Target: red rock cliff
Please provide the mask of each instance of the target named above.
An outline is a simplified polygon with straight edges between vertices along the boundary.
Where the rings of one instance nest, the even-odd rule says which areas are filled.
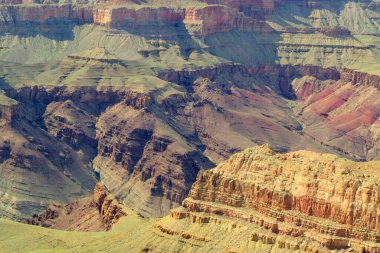
[[[295,236],[318,242],[322,246],[332,249],[336,249],[349,247],[366,249],[366,252],[378,252],[379,248],[380,214],[379,216],[380,197],[379,176],[380,166],[378,162],[357,163],[331,155],[303,151],[284,154],[277,154],[267,146],[263,146],[246,150],[234,156],[214,169],[201,174],[192,188],[188,198],[184,201],[183,205],[189,212],[202,212],[242,219],[255,223],[264,228],[269,229],[275,234]],[[173,215],[179,218],[189,215],[182,212],[178,213],[174,211]]]
[[[239,9],[237,4],[228,2],[226,5],[217,5],[201,7],[174,8],[164,7],[144,7],[137,9],[126,6],[107,5],[102,7],[89,5],[83,6],[67,4],[63,5],[35,5],[13,4],[9,2],[0,5],[0,15],[5,24],[21,22],[38,22],[43,23],[53,19],[73,21],[79,23],[93,23],[106,26],[113,28],[125,26],[142,25],[152,25],[179,24],[183,23],[189,26],[187,29],[189,33],[204,36],[217,32],[225,32],[234,29],[253,31],[267,31],[269,28],[260,20],[244,15]]]

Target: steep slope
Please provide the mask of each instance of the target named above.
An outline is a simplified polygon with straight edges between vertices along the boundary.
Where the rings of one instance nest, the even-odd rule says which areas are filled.
[[[313,139],[317,139],[325,145],[337,148],[348,154],[352,154],[357,159],[361,160],[378,158],[379,148],[378,146],[379,140],[378,118],[380,114],[378,100],[377,98],[379,94],[377,77],[347,70],[342,72],[342,76],[340,80],[336,81],[324,82],[313,77],[309,77],[305,76],[292,82],[295,92],[299,98],[300,102],[295,110],[300,120],[303,124],[305,134],[310,135]]]
[[[358,160],[378,158],[379,150],[376,124],[378,116],[376,76],[363,77],[360,73],[310,67],[295,67],[264,66],[257,68],[246,68],[240,65],[224,65],[217,68],[205,69],[197,71],[170,71],[161,73],[158,77],[129,78],[123,86],[72,86],[27,88],[6,88],[7,94],[19,103],[3,128],[5,133],[15,132],[36,138],[48,138],[53,142],[61,143],[69,150],[57,156],[44,156],[47,161],[56,165],[58,157],[68,157],[70,152],[76,160],[63,165],[78,173],[70,176],[66,169],[57,172],[60,176],[72,178],[87,175],[92,178],[78,183],[91,188],[96,177],[101,180],[118,199],[146,216],[165,216],[172,207],[178,206],[187,195],[200,170],[210,168],[236,152],[258,144],[269,143],[278,151],[306,149],[341,154]],[[40,203],[37,195],[35,200],[38,204],[36,208],[28,209],[15,205],[13,209],[23,208],[25,214],[11,217],[20,218],[37,213],[50,203],[66,202],[73,198],[52,198]],[[99,48],[89,59],[99,65],[99,59],[113,59],[104,49]],[[1,157],[5,162],[9,157],[9,143],[5,142]],[[44,167],[43,161],[33,157],[35,166]],[[105,61],[101,63],[106,68],[111,68],[115,64]],[[25,181],[25,187],[31,188],[34,183]],[[35,122],[33,127],[27,126],[28,122]],[[23,157],[22,152],[14,156]],[[84,172],[75,171],[82,167]],[[78,192],[78,197],[86,195]],[[352,121],[345,120],[351,117]]]
[[[375,1],[352,2],[344,1],[248,1],[244,0],[206,1],[149,0],[145,1],[36,1],[3,0],[0,5],[0,90],[1,131],[0,172],[1,216],[20,219],[43,210],[49,203],[63,203],[88,195],[97,178],[103,181],[116,197],[147,216],[163,216],[186,197],[199,171],[210,168],[234,153],[258,144],[269,143],[277,150],[286,151],[303,149],[340,154],[358,160],[379,159],[377,81],[379,50],[379,9]],[[344,66],[362,71],[343,70]],[[357,73],[348,78],[350,71]],[[366,72],[372,73],[371,77],[366,77]]]
[[[230,228],[240,231],[242,225],[246,233],[240,235],[247,241],[242,245],[249,247],[248,241],[258,242],[275,245],[280,248],[310,252],[326,252],[336,249],[356,250],[354,252],[375,252],[379,250],[378,238],[379,234],[378,214],[379,170],[379,162],[357,163],[331,155],[302,151],[283,154],[277,154],[267,146],[256,147],[235,155],[212,170],[202,173],[193,186],[188,198],[183,202],[183,207],[171,211],[171,217],[181,221],[165,224],[167,218],[163,219],[159,226],[161,230],[173,234],[180,232],[179,227],[183,229],[182,233],[189,233],[188,238],[204,235],[191,228],[187,229],[183,220],[189,220],[205,227],[220,226],[228,220],[240,221]],[[238,242],[233,250],[240,251]],[[207,235],[208,240],[212,241],[213,235]]]
[[[67,232],[36,227],[0,220],[0,247],[9,252],[17,250],[24,252],[38,250],[68,252],[118,252],[122,250],[132,252],[268,252],[367,252],[374,253],[380,251],[378,210],[379,174],[380,166],[379,162],[356,162],[333,155],[304,151],[285,153],[276,153],[267,145],[247,149],[233,156],[213,169],[201,173],[181,207],[172,210],[168,216],[157,220],[144,218],[128,210],[128,216],[122,217],[109,233],[89,233]]]
[[[107,231],[111,229],[113,225],[117,223],[119,219],[127,215],[126,207],[125,209],[107,189],[102,183],[97,183],[94,189],[92,197],[84,198],[65,205],[51,204],[43,213],[35,214],[31,217],[27,219],[26,223],[29,224],[69,231]]]
[[[53,138],[44,131],[40,129],[26,120],[18,120],[13,120],[14,127],[8,124],[1,126],[0,149],[0,197],[0,212],[1,216],[15,219],[21,219],[27,217],[32,213],[38,212],[51,202],[67,202],[74,199],[88,195],[95,184],[95,178],[90,166],[86,163],[86,159],[69,146]]]
[[[255,92],[234,85],[219,88],[219,81],[213,82],[206,78],[199,78],[193,83],[194,92],[172,95],[159,100],[153,95],[133,94],[124,101],[109,108],[100,116],[97,125],[97,137],[99,141],[98,154],[94,160],[94,167],[107,187],[126,203],[136,208],[146,216],[163,216],[174,206],[178,205],[186,196],[200,169],[208,169],[234,152],[259,143],[270,142],[280,150],[298,149],[305,145],[314,150],[325,149],[313,140],[303,137],[299,132],[300,125],[293,118],[284,116],[292,114],[286,102],[263,86],[248,82],[247,85],[253,85]]]

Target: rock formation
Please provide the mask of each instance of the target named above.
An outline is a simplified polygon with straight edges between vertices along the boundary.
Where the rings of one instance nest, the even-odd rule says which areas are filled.
[[[127,251],[138,252],[232,252],[289,253],[362,252],[376,253],[380,250],[378,209],[379,203],[379,173],[380,165],[379,161],[365,162],[356,162],[330,154],[325,154],[307,151],[298,151],[287,153],[276,153],[268,144],[247,149],[230,157],[215,168],[200,173],[189,194],[180,207],[171,210],[169,215],[163,218],[150,220],[129,209],[127,216],[122,219],[107,233],[71,233],[22,225],[0,219],[0,233],[0,244],[2,249],[12,251],[16,243],[19,250],[37,250],[44,247],[66,252],[91,250],[113,252]],[[95,188],[93,200],[100,211],[104,224],[111,224],[124,208],[117,203],[102,184],[98,184]],[[49,217],[52,221],[60,219],[55,210],[50,210],[40,217]],[[70,205],[72,213],[76,213],[75,205]],[[82,224],[76,229],[87,227]],[[34,243],[37,239],[41,239],[38,244]]]
[[[357,2],[242,0],[200,0],[182,1],[166,0],[126,1],[120,0],[58,1],[0,0],[0,89],[4,91],[0,93],[0,216],[20,220],[40,212],[52,203],[67,204],[90,195],[97,180],[101,180],[115,197],[144,216],[163,217],[186,198],[199,173],[213,167],[233,154],[252,146],[268,143],[277,151],[307,150],[337,154],[355,160],[371,160],[380,158],[379,125],[379,25],[380,15],[378,3],[370,0]],[[105,218],[107,224],[113,223]]]
[[[0,220],[0,248],[6,252],[46,250],[54,247],[55,251],[160,252],[379,252],[378,162],[350,162],[380,159],[379,45],[380,5],[374,0],[363,1],[213,0],[86,0],[76,1],[54,0],[0,0],[0,217],[21,221],[31,217],[29,223],[64,230],[95,231],[111,230],[106,233],[65,233],[35,226],[31,227]],[[258,146],[268,142],[273,148]]]
[[[6,96],[5,92],[1,90],[0,91],[0,119],[1,125],[12,125],[12,124],[17,117],[19,112],[19,107],[18,102]]]
[[[342,72],[341,77],[342,81],[347,83],[350,82],[354,85],[361,85],[370,86],[374,87],[378,89],[380,88],[380,80],[378,75],[372,75],[368,73],[357,71],[350,69],[344,69]]]
[[[337,81],[331,80],[322,80],[314,78],[306,77],[294,80],[293,86],[297,95],[302,101],[299,106],[295,111],[299,116],[299,120],[304,124],[306,134],[319,140],[323,145],[330,146],[340,149],[345,153],[355,153],[354,158],[361,160],[376,157],[377,154],[378,138],[375,130],[378,123],[379,110],[375,98],[379,92],[376,82],[376,77],[359,73],[343,70],[341,75],[341,79]],[[324,137],[320,138],[323,132]]]
[[[378,252],[380,246],[378,239],[379,235],[378,212],[378,171],[380,167],[378,162],[357,163],[331,155],[302,151],[283,154],[276,154],[268,145],[249,149],[233,156],[228,160],[220,164],[214,169],[201,173],[192,188],[188,198],[184,200],[182,207],[171,211],[171,217],[178,220],[187,219],[195,223],[218,227],[223,220],[230,219],[237,221],[243,221],[247,224],[254,224],[255,229],[250,231],[252,235],[245,240],[260,241],[264,244],[272,244],[281,249],[298,250],[305,252],[325,252],[329,250],[350,249],[356,252]],[[165,227],[164,221],[160,226],[161,231],[171,231],[170,227]],[[189,238],[200,235],[194,231],[188,235]],[[315,247],[315,242],[321,246]]]
[[[99,183],[95,186],[93,197],[93,202],[97,208],[99,212],[102,221],[104,225],[107,230],[111,229],[112,225],[116,223],[120,218],[127,215],[127,214],[124,210],[123,206],[119,204],[115,197],[109,192],[103,184]]]
[[[59,204],[52,204],[43,212],[39,214],[36,214],[26,220],[27,224],[35,225],[69,231],[107,231],[111,229],[113,225],[117,223],[120,218],[128,215],[125,209],[105,187],[102,183],[97,183],[94,189],[93,196],[94,197],[81,199],[65,205]]]
[[[71,22],[79,24],[91,23],[112,28],[116,28],[128,26],[134,27],[139,26],[147,28],[149,26],[156,26],[163,27],[176,24],[177,26],[182,23],[189,26],[189,28],[195,35],[204,36],[217,32],[224,32],[235,29],[261,30],[246,24],[254,24],[254,19],[239,12],[239,8],[243,8],[247,11],[255,6],[257,14],[264,12],[268,14],[273,11],[273,2],[267,1],[260,4],[258,0],[254,5],[241,3],[230,2],[219,5],[202,6],[202,4],[181,8],[181,6],[170,7],[156,6],[148,6],[136,8],[133,4],[108,3],[103,7],[91,4],[82,4],[74,5],[70,4],[58,5],[30,5],[21,3],[8,3],[4,2],[0,7],[1,22],[6,26],[10,22],[21,25],[27,22],[31,22],[39,24],[44,24],[50,22]],[[2,27],[5,31],[8,28]]]
[[[376,158],[380,149],[377,140],[377,89],[375,85],[352,83],[345,71],[315,67],[264,65],[248,68],[238,64],[226,65],[198,70],[162,71],[154,78],[139,82],[147,82],[149,89],[137,89],[134,84],[118,87],[101,86],[26,87],[6,89],[7,95],[19,103],[17,125],[4,127],[4,133],[33,137],[23,139],[27,148],[37,150],[29,157],[35,162],[22,165],[25,158],[22,149],[17,149],[11,138],[5,138],[1,162],[19,168],[38,166],[47,169],[52,164],[60,169],[56,171],[60,178],[68,179],[75,184],[80,180],[88,190],[93,187],[94,178],[98,177],[116,197],[146,216],[165,216],[170,209],[179,205],[186,197],[199,171],[210,168],[234,153],[256,144],[269,143],[277,150],[297,150],[305,148],[344,155],[359,160]],[[65,58],[64,64],[54,71],[66,70],[71,65],[85,66],[87,73],[95,73],[99,68],[118,71],[125,68],[124,63],[115,60],[115,56],[102,47],[90,52],[82,52]],[[37,197],[32,200],[26,195],[26,200],[36,203],[36,207],[12,218],[23,218],[42,211],[49,203],[70,202],[73,197],[54,196],[41,205]],[[60,143],[65,148],[54,147],[54,154],[49,152],[53,143]],[[15,205],[7,213],[15,213],[20,207]],[[47,181],[45,173],[39,173],[37,177]],[[28,122],[38,122],[35,129],[29,126]],[[29,187],[34,187],[32,182],[24,182]],[[89,195],[83,191],[78,197]],[[286,98],[293,99],[291,106]],[[80,66],[76,72],[83,72]],[[77,165],[84,173],[79,173]],[[217,128],[214,122],[219,122]]]

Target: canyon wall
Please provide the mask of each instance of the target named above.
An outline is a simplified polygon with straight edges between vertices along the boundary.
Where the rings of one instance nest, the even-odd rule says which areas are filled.
[[[49,158],[46,148],[40,147],[29,159],[38,159],[32,164],[48,167],[43,163],[51,161],[60,169],[57,173],[67,179],[74,178],[67,170],[71,170],[80,178],[74,167],[79,163],[88,174],[101,180],[117,198],[132,206],[147,216],[162,216],[186,197],[199,171],[213,167],[218,162],[247,147],[262,143],[270,143],[280,151],[297,150],[305,146],[314,151],[327,151],[358,159],[370,159],[378,156],[377,133],[370,136],[360,130],[376,124],[376,92],[371,91],[376,87],[364,85],[351,85],[349,80],[341,79],[339,71],[312,66],[284,66],[262,65],[250,68],[237,64],[197,70],[162,71],[154,81],[166,80],[168,85],[154,91],[137,91],[127,87],[25,87],[7,90],[7,95],[20,102],[19,118],[12,119],[14,128],[8,130],[27,136],[33,135],[35,139],[25,139],[28,148],[33,148],[41,144],[50,147],[50,142],[40,136],[49,136],[63,145],[65,150],[57,151],[59,155]],[[4,161],[22,160],[24,156],[13,141],[4,143]],[[337,93],[349,89],[352,96],[343,101],[339,95],[331,95],[335,88]],[[29,121],[40,122],[35,130],[24,127]],[[355,119],[349,124],[340,124],[340,116]],[[351,131],[351,135],[345,135],[334,139],[335,134]],[[366,106],[364,102],[373,100],[374,108]],[[286,98],[290,98],[294,104],[291,109]],[[330,113],[346,108],[346,113]],[[215,128],[214,121],[225,122]],[[12,156],[5,152],[10,145]],[[353,117],[365,109],[359,118]],[[359,95],[367,100],[357,100]],[[34,167],[25,163],[22,167]],[[374,143],[366,146],[360,143]],[[105,63],[114,66],[118,63]],[[46,179],[42,174],[37,177]],[[70,152],[77,152],[80,157]],[[55,197],[50,201],[61,199]],[[261,85],[265,82],[271,85]]]
[[[299,151],[287,153],[277,153],[267,145],[247,149],[234,155],[214,168],[200,173],[189,194],[180,207],[171,210],[169,215],[159,219],[147,219],[131,210],[106,233],[71,233],[22,225],[8,221],[0,220],[5,237],[0,242],[5,250],[24,249],[34,250],[42,247],[53,247],[61,252],[69,252],[75,249],[81,251],[85,249],[112,252],[128,251],[139,252],[231,252],[242,253],[246,252],[289,253],[319,253],[340,252],[377,253],[380,249],[378,213],[379,203],[379,162],[356,162],[330,154],[325,154],[307,151]],[[94,192],[93,201],[106,217],[116,217],[115,212],[107,215],[109,210],[119,210],[107,204],[108,192],[104,185],[98,184]],[[34,243],[41,235],[48,239],[38,244]],[[49,215],[54,220],[58,220],[56,213],[50,211]],[[71,216],[70,223],[77,224],[76,216]],[[70,209],[71,214],[78,211]],[[77,230],[85,227],[77,226]]]
[[[19,110],[9,107],[2,108],[2,117],[13,125],[3,126],[9,136],[1,140],[2,165],[15,168],[20,177],[26,167],[36,173],[36,177],[51,187],[47,176],[36,168],[55,170],[56,180],[71,187],[62,187],[71,194],[55,195],[42,204],[28,196],[22,201],[11,196],[4,203],[7,216],[23,216],[42,208],[52,201],[66,202],[76,195],[86,195],[94,182],[94,177],[99,177],[116,197],[130,204],[148,216],[163,216],[186,197],[199,171],[212,167],[232,154],[257,144],[270,143],[277,150],[285,151],[303,148],[340,154],[358,160],[379,158],[378,109],[377,95],[378,81],[377,75],[346,69],[340,72],[339,68],[354,62],[376,60],[376,39],[362,40],[371,34],[370,23],[376,21],[376,15],[369,13],[364,4],[339,2],[342,13],[322,11],[311,5],[304,6],[302,1],[277,4],[270,1],[214,1],[192,2],[180,6],[172,1],[165,5],[156,1],[137,4],[130,1],[74,4],[35,4],[3,1],[0,7],[1,37],[0,43],[1,73],[0,86],[6,88],[7,95],[20,102]],[[22,215],[16,211],[31,202],[36,207]],[[370,20],[362,34],[350,17],[359,21],[358,26],[364,26],[363,20]],[[25,188],[33,188],[35,180],[24,182]],[[12,188],[4,179],[4,192],[10,192]],[[264,17],[257,16],[256,10],[261,10]],[[331,24],[334,29],[329,30],[324,22]],[[5,205],[14,199],[18,200],[12,205]],[[61,147],[52,147],[56,141]],[[84,191],[78,182],[85,184]],[[38,192],[38,198],[46,193]],[[24,188],[17,193],[22,195]]]
[[[94,23],[100,25],[106,25],[112,27],[116,27],[124,25],[122,24],[140,23],[144,23],[159,24],[163,25],[168,24],[174,24],[179,22],[183,20],[183,11],[164,7],[158,8],[151,8],[147,7],[138,9],[130,9],[123,7],[125,8],[114,8],[98,9],[94,10]]]
[[[358,71],[357,71],[350,69],[343,69],[341,73],[341,77],[342,81],[347,83],[350,82],[354,85],[363,85],[370,86],[374,87],[378,89],[380,88],[380,76]]]
[[[12,125],[11,124],[14,122],[18,115],[19,111],[18,105],[0,105],[0,119],[4,120],[6,124]]]
[[[11,23],[20,25],[26,22],[40,23],[53,22],[72,22],[77,24],[92,23],[112,28],[118,28],[125,27],[128,29],[136,29],[140,26],[161,26],[161,27],[173,25],[183,30],[181,26],[185,25],[189,31],[195,35],[202,36],[217,32],[225,32],[234,29],[253,31],[260,31],[264,30],[262,22],[245,15],[238,10],[235,4],[219,5],[200,7],[174,8],[166,7],[148,7],[136,8],[125,6],[113,6],[113,5],[102,7],[87,5],[73,5],[69,4],[61,5],[42,5],[4,4],[0,6],[0,22],[7,26]]]
[[[183,203],[182,208],[174,209],[171,213],[171,217],[178,220],[189,219],[194,223],[200,223],[206,226],[222,226],[225,218],[244,221],[248,224],[255,224],[256,229],[251,230],[251,237],[245,239],[274,245],[291,250],[299,249],[305,252],[326,252],[338,249],[350,249],[356,252],[379,252],[379,220],[378,211],[379,205],[378,172],[380,168],[378,162],[357,163],[331,155],[302,151],[283,154],[277,154],[267,145],[246,150],[233,156],[227,161],[220,164],[214,169],[201,173],[194,184],[187,199]],[[170,225],[166,226],[161,222],[161,231],[170,231]],[[189,237],[196,236],[196,231],[191,231]],[[319,249],[314,243],[320,244]],[[245,225],[238,223],[237,227]]]
[[[25,5],[0,5],[0,13],[1,21],[5,24],[11,22],[14,24],[25,22],[40,22],[40,23],[57,20],[62,20],[71,21],[79,23],[85,23],[93,21],[93,13],[90,7],[86,7],[80,8],[67,4],[65,5],[31,5],[33,6]]]

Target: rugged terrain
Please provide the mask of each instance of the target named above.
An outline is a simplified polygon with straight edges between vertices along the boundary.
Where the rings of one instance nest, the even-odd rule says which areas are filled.
[[[26,223],[28,224],[68,231],[107,231],[111,229],[113,225],[117,223],[120,218],[126,216],[127,214],[126,208],[118,202],[102,183],[97,183],[94,189],[93,196],[91,197],[81,199],[65,205],[53,204],[48,206],[48,207],[43,213],[35,214],[32,217],[27,219]]]
[[[173,242],[173,251],[196,245],[223,248],[226,244],[207,244],[210,237],[230,242],[227,236],[214,227],[199,226],[197,221],[211,220],[221,224],[220,230],[242,233],[240,245],[260,251],[283,250],[310,250],[335,247],[359,251],[361,247],[376,253],[377,196],[372,202],[354,194],[367,187],[376,195],[375,184],[369,178],[377,178],[375,168],[362,170],[356,169],[358,165],[328,156],[305,152],[300,159],[310,164],[310,174],[295,176],[291,169],[286,176],[279,172],[275,178],[259,174],[242,185],[236,186],[241,179],[237,166],[232,190],[221,197],[229,203],[218,201],[219,187],[230,189],[222,175],[217,185],[208,185],[208,179],[225,164],[209,170],[232,155],[247,148],[269,143],[276,152],[304,150],[333,154],[356,161],[378,160],[380,156],[379,54],[380,16],[379,3],[375,1],[324,1],[170,0],[58,1],[0,0],[0,217],[68,230],[109,230],[113,219],[104,221],[91,198],[96,182],[101,181],[110,192],[109,202],[117,201],[144,217],[165,217],[151,228],[153,221],[137,216],[120,219],[136,222]],[[362,182],[345,181],[329,162],[322,166],[325,159],[364,173]],[[267,190],[263,196],[243,194],[247,183]],[[251,202],[263,202],[278,196],[271,206],[254,206]],[[275,160],[284,155],[274,155],[263,147],[263,155]],[[337,185],[334,189],[319,188],[319,182]],[[189,238],[192,243],[181,246],[178,237]],[[151,247],[164,248],[167,243],[157,244],[153,235]],[[90,235],[100,239],[112,235],[101,233]],[[43,228],[31,227],[42,234],[46,233]],[[242,166],[242,171],[259,169]],[[304,191],[314,198],[305,200]],[[5,221],[3,226],[19,226]],[[79,211],[72,214],[66,211],[71,208]],[[261,225],[256,214],[265,220]],[[358,216],[365,220],[361,223],[356,222]],[[254,221],[245,218],[252,213]],[[350,189],[346,200],[345,187]],[[247,229],[259,232],[246,234]],[[54,232],[57,240],[63,235]],[[137,242],[140,235],[133,233]],[[281,194],[272,190],[281,189]]]
[[[278,151],[305,149],[338,154],[357,160],[379,159],[378,95],[379,79],[377,75],[379,20],[378,3],[370,1],[359,2],[249,1],[81,1],[75,2],[51,1],[40,2],[7,0],[0,3],[0,90],[1,125],[0,150],[0,216],[21,220],[42,210],[51,203],[65,203],[90,195],[96,181],[100,179],[120,201],[148,216],[157,217],[165,215],[186,197],[199,171],[211,168],[234,153],[258,144],[269,143]]]
[[[329,154],[324,154],[307,151],[299,151],[288,153],[276,153],[267,145],[247,149],[233,156],[213,169],[200,173],[190,192],[189,197],[184,200],[182,206],[172,210],[168,216],[160,219],[149,219],[136,215],[131,209],[109,232],[87,233],[61,231],[29,226],[4,220],[0,221],[1,238],[0,243],[1,248],[9,252],[16,251],[29,252],[37,249],[49,251],[53,249],[62,252],[119,252],[124,249],[130,252],[371,252],[378,252],[380,247],[378,239],[379,235],[378,199],[380,162],[356,162]]]

